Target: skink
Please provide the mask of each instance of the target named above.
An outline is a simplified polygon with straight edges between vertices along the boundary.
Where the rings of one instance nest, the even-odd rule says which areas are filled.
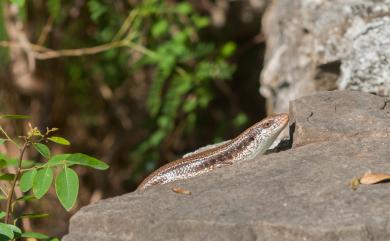
[[[164,165],[155,171],[150,175],[138,186],[137,190],[141,190],[153,185],[169,183],[178,180],[187,179],[210,171],[216,168],[242,161],[254,158],[259,155],[263,154],[272,144],[276,138],[288,123],[288,114],[284,113],[265,118],[247,129],[234,139],[213,147],[206,149],[202,149],[186,155],[182,158]]]

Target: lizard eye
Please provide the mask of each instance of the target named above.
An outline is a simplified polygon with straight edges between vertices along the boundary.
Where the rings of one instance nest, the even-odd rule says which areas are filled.
[[[271,126],[271,122],[269,121],[268,121],[264,123],[264,127],[267,128],[269,128]]]

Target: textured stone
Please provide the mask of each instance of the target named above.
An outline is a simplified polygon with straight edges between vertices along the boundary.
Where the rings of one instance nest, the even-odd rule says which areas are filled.
[[[283,112],[287,110],[289,101],[318,91],[339,89],[344,90],[357,90],[386,96],[390,94],[390,0],[278,0],[274,0],[268,9],[263,20],[263,30],[265,34],[267,45],[265,65],[261,75],[261,92],[267,99],[269,112]]]
[[[355,138],[384,137],[390,138],[390,104],[387,104],[386,99],[371,94],[354,91],[333,91],[331,92],[321,92],[317,94],[296,100],[290,103],[290,120],[294,125],[293,145],[296,146],[322,141],[334,141]]]
[[[390,17],[381,17],[383,18],[376,18],[370,21],[365,21],[364,19],[358,18],[354,20],[346,34],[346,40],[352,43],[350,50],[342,60],[341,69],[341,75],[339,81],[339,89],[358,90],[371,93],[376,93],[383,96],[388,96],[390,92]],[[388,11],[390,16],[390,2]]]
[[[384,241],[390,238],[390,183],[385,183],[367,186],[361,186],[355,191],[348,186],[351,179],[370,170],[378,172],[390,172],[390,137],[382,134],[382,129],[390,122],[389,105],[381,109],[382,98],[373,95],[350,92],[331,92],[318,94],[300,99],[292,103],[291,111],[296,122],[293,142],[300,142],[289,150],[271,154],[233,166],[219,169],[211,173],[187,180],[150,188],[143,192],[135,192],[103,201],[83,208],[72,217],[69,234],[64,237],[63,241],[90,240],[148,240],[181,241],[192,240],[273,241],[277,240],[290,241],[302,240],[315,241]],[[171,187],[178,187],[192,191],[192,195],[185,195],[172,192]],[[337,118],[333,113],[335,104],[339,112]],[[306,115],[313,112],[308,121]],[[315,131],[321,132],[316,138]],[[337,126],[332,129],[332,122]],[[346,133],[344,137],[339,133]]]

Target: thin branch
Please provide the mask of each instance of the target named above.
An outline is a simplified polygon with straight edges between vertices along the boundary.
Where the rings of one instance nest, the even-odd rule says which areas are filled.
[[[21,172],[23,156],[28,146],[29,142],[27,141],[26,141],[20,151],[20,153],[17,171],[14,177],[11,188],[10,188],[7,199],[7,205],[6,210],[5,223],[9,224],[11,212],[11,207],[14,193],[16,184],[17,181]]]
[[[0,185],[0,189],[2,193],[3,193],[6,198],[8,198],[8,194],[6,190]]]
[[[49,50],[42,52],[35,52],[34,55],[35,58],[43,60],[46,59],[50,59],[62,57],[80,56],[87,55],[91,55],[106,51],[112,49],[126,46],[127,45],[127,41],[114,41],[116,42],[112,42],[105,44],[87,48],[72,49],[56,50],[58,51],[53,50]]]
[[[7,139],[8,140],[12,142],[14,144],[19,148],[20,148],[20,145],[15,142],[12,138],[10,138],[6,131],[0,126],[0,132],[2,132],[5,136]]]
[[[153,58],[157,58],[157,54],[153,51],[143,46],[126,39],[119,41],[115,41],[108,43],[92,47],[84,48],[73,49],[53,50],[47,48],[39,45],[30,44],[31,48],[30,51],[36,59],[44,60],[63,57],[75,57],[80,56],[97,54],[111,49],[123,47],[128,47],[136,51],[140,52]],[[6,41],[0,41],[0,47],[23,47],[18,43]]]
[[[113,39],[116,40],[121,38],[130,28],[133,21],[137,15],[138,13],[138,11],[134,10],[132,10],[128,15],[126,19],[123,23],[119,30],[115,35]]]
[[[49,34],[51,32],[54,21],[53,17],[50,16],[47,21],[41,32],[37,42],[37,45],[43,45],[46,41]]]
[[[129,41],[128,43],[127,41],[127,46],[132,49],[148,56],[148,57],[155,58],[155,59],[158,58],[158,54],[156,52],[149,49],[143,46],[144,45],[137,44],[133,42]]]

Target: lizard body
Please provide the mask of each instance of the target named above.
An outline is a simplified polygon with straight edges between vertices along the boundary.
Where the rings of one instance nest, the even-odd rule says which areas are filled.
[[[155,171],[142,182],[137,189],[144,189],[152,185],[163,184],[178,180],[187,179],[210,171],[217,167],[220,167],[233,164],[237,162],[253,158],[264,153],[272,144],[276,138],[288,123],[288,115],[284,113],[266,118],[250,127],[243,132],[231,141],[227,141],[219,145],[214,146],[208,149],[197,151],[186,155],[182,158],[164,165]]]

